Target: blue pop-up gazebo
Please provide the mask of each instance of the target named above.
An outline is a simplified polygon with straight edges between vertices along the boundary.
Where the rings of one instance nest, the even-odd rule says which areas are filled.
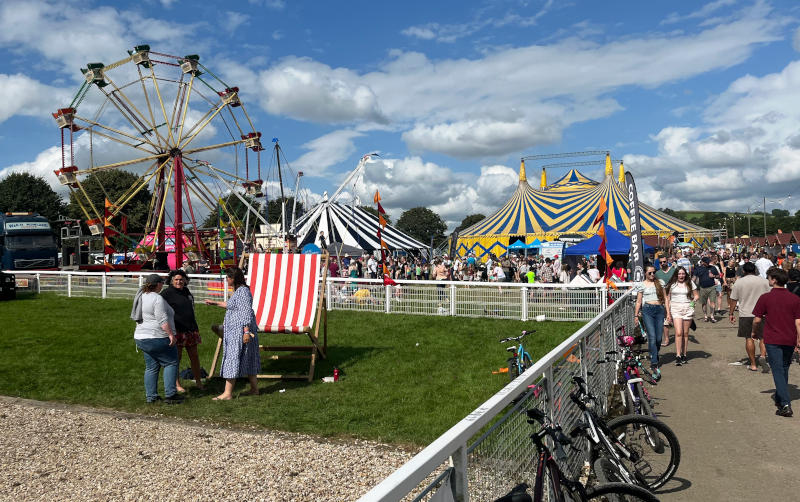
[[[630,238],[622,234],[612,227],[606,226],[606,249],[610,255],[627,255],[630,251]],[[576,256],[593,255],[597,254],[601,241],[601,237],[596,235],[567,248],[564,252],[564,256]],[[645,253],[654,253],[654,248],[643,243]]]

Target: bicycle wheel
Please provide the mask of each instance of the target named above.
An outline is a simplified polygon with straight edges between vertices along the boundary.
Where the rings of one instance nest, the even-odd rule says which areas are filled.
[[[519,370],[517,362],[517,358],[508,358],[508,373],[510,381],[514,381],[519,375]]]
[[[599,456],[594,462],[592,466],[593,472],[598,482],[603,484],[608,483],[617,483],[615,482],[625,483],[624,479],[620,473],[619,468],[605,456]]]
[[[641,487],[633,485],[621,483],[607,483],[588,490],[586,498],[587,502],[659,502],[659,499],[649,491]]]
[[[664,485],[676,472],[680,462],[681,453],[678,439],[674,432],[664,423],[650,416],[638,415],[625,415],[611,420],[607,424],[615,440],[621,442],[631,455],[630,459],[622,458],[626,468],[636,475],[642,485],[650,490],[654,490]]]

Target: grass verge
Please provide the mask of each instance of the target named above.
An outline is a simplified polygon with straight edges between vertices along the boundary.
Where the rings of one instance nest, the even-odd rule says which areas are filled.
[[[506,353],[497,339],[534,327],[538,333],[526,339],[526,347],[537,359],[583,325],[566,322],[525,323],[505,320],[329,311],[329,357],[318,364],[315,382],[261,381],[261,396],[239,398],[229,402],[212,402],[211,397],[221,392],[222,380],[212,379],[203,393],[185,381],[189,399],[181,406],[149,405],[144,403],[142,355],[135,350],[129,300],[69,298],[46,294],[0,303],[0,394],[36,399],[114,408],[127,411],[314,434],[329,437],[356,437],[400,444],[425,445],[433,440],[506,384],[508,375],[492,373],[505,365]],[[201,366],[209,370],[217,338],[207,327],[222,320],[223,310],[198,304],[197,315],[203,339],[200,349]],[[339,383],[323,384],[319,378],[332,374],[335,365],[347,374]],[[264,369],[269,372],[273,363],[263,359]],[[185,353],[180,368],[189,367]],[[245,383],[238,383],[237,392],[245,389]]]

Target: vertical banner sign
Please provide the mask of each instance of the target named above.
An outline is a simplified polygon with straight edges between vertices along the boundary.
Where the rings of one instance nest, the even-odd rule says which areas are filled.
[[[630,172],[625,172],[625,184],[628,194],[630,225],[630,235],[631,245],[629,255],[629,266],[631,273],[630,278],[636,282],[640,282],[644,280],[644,246],[642,240],[641,230],[640,213],[637,193],[633,177]]]

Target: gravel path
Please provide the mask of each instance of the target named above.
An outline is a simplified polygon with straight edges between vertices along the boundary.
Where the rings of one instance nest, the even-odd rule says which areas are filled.
[[[328,441],[304,435],[265,431],[250,432],[228,429],[213,425],[181,423],[173,419],[159,419],[123,413],[0,397],[0,500],[26,501],[30,500],[65,501],[88,500],[236,500],[281,501],[344,501],[358,498],[410,458],[412,454],[399,448],[368,441]]]

